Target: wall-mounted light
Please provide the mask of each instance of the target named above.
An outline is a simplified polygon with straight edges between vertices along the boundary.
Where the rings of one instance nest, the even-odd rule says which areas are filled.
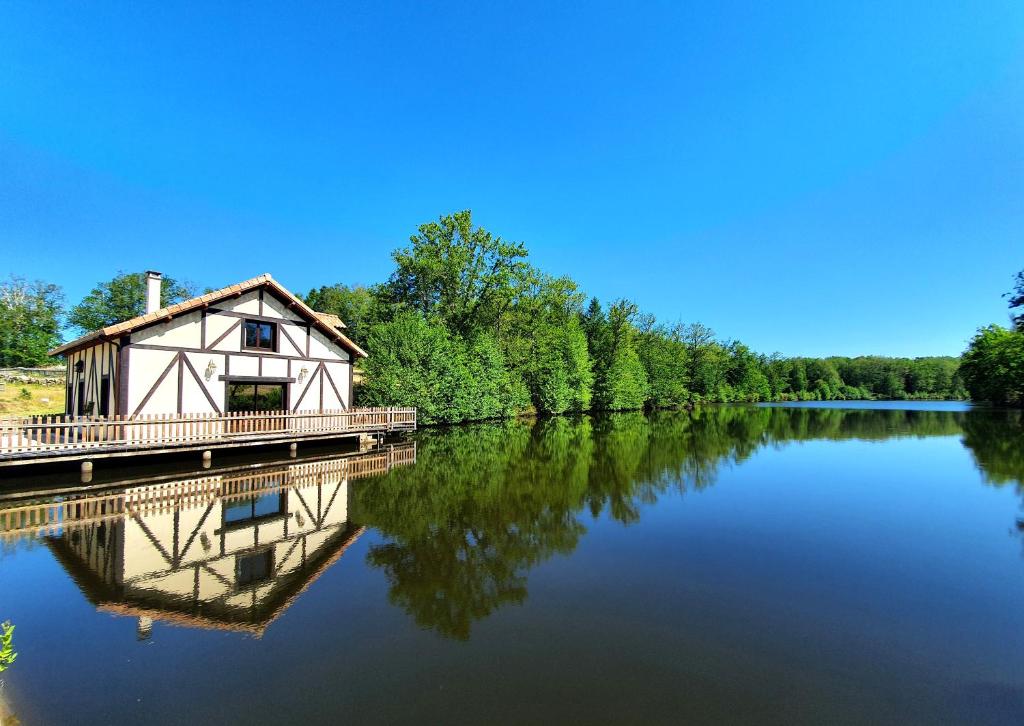
[[[211,380],[217,369],[217,363],[211,358],[205,370],[205,377],[207,381]]]
[[[84,372],[85,364],[84,360],[78,360],[74,365],[74,370],[79,373]]]
[[[308,374],[308,368],[304,367],[300,369],[298,376],[298,382],[302,382]]]

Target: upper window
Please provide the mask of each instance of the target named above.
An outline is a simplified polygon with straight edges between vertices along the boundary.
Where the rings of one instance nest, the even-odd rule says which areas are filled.
[[[276,325],[273,323],[251,320],[244,321],[244,347],[249,348],[269,350],[271,351],[276,350]]]

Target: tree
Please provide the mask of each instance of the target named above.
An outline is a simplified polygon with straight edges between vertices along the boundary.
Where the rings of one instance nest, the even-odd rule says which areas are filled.
[[[1018,332],[1024,332],[1024,270],[1020,270],[1016,275],[1014,289],[1006,295],[1009,299],[1009,307],[1011,311],[1011,318]]]
[[[1024,332],[1012,331],[996,325],[991,325],[978,331],[961,359],[960,374],[970,395],[973,400],[990,402],[999,405],[1024,405]]]
[[[502,329],[511,375],[522,377],[527,382],[535,410],[545,413],[588,410],[591,405],[594,377],[586,336],[580,320],[582,297],[571,280],[535,274],[533,283],[518,299]]]
[[[687,352],[687,368],[689,387],[697,400],[719,400],[725,384],[726,356],[723,347],[714,339],[714,330],[700,323],[694,323],[684,327],[682,331],[682,340]]]
[[[377,324],[369,330],[368,344],[373,353],[366,361],[366,380],[359,392],[360,404],[373,406],[396,405],[417,407],[422,423],[449,423],[509,416],[525,407],[526,397],[522,387],[508,377],[501,351],[493,337],[483,332],[470,342],[450,333],[443,325],[429,321],[417,311],[403,311],[387,322]]]
[[[360,403],[364,405],[386,405],[415,406],[423,423],[454,420],[462,412],[454,409],[452,399],[453,379],[460,362],[456,360],[446,331],[440,326],[433,326],[419,313],[408,311],[371,328],[367,342],[373,353],[366,361],[366,379],[359,391]]]
[[[675,408],[683,405],[688,401],[689,393],[688,387],[687,352],[682,339],[684,328],[680,325],[668,327],[658,325],[651,316],[641,317],[639,322],[638,353],[643,364],[649,381],[649,404],[655,408]]]
[[[350,287],[344,284],[339,283],[310,290],[303,301],[315,311],[337,315],[346,325],[346,336],[357,342],[363,341],[373,323],[378,321],[380,315],[378,302],[373,291],[365,286]]]
[[[386,283],[385,294],[389,302],[416,310],[427,316],[437,316],[455,333],[467,335],[476,329],[486,329],[496,332],[518,296],[527,290],[534,272],[526,261],[527,251],[522,243],[510,243],[473,224],[470,210],[464,210],[420,226],[417,233],[410,238],[411,246],[392,253],[397,268]]]
[[[767,400],[771,397],[771,390],[768,378],[762,370],[762,364],[759,358],[744,344],[737,342],[733,342],[727,346],[729,357],[726,379],[733,392],[734,399],[743,401],[752,402]]]
[[[29,282],[20,277],[12,277],[0,284],[0,365],[32,367],[44,365],[51,362],[47,352],[61,342],[60,331],[64,297],[60,287],[40,281]]]
[[[67,322],[83,331],[91,331],[145,314],[146,300],[146,277],[144,273],[128,273],[120,272],[113,279],[99,283],[76,305],[72,308]],[[173,278],[165,276],[162,281],[161,292],[161,307],[166,307],[191,298],[195,296],[195,287],[190,283],[177,281]]]
[[[608,410],[626,410],[643,408],[648,398],[649,384],[646,371],[640,359],[637,349],[637,332],[633,324],[639,308],[631,301],[618,300],[609,307],[607,318],[607,332],[611,347],[599,358],[595,394],[595,399],[599,407]]]

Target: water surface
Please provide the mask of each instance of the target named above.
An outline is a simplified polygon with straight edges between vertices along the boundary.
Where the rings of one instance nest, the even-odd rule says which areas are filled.
[[[1019,527],[1024,466],[1024,424],[1019,413],[917,403],[908,405],[710,407],[693,413],[633,414],[509,422],[421,432],[410,444],[353,458],[326,455],[188,474],[138,476],[129,488],[64,498],[60,523],[38,531],[7,519],[0,570],[0,618],[15,622],[18,659],[4,675],[4,696],[24,723],[560,722],[821,723],[1024,723],[1024,550]],[[30,502],[0,502],[9,512]]]

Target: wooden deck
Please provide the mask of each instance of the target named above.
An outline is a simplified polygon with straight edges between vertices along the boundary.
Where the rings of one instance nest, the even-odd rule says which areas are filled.
[[[299,413],[279,412],[239,412],[224,414],[114,416],[110,417],[80,416],[0,417],[0,467],[38,463],[97,459],[106,457],[169,453],[190,450],[210,450],[312,440],[370,433],[386,433],[416,430],[416,409],[387,407]]]

